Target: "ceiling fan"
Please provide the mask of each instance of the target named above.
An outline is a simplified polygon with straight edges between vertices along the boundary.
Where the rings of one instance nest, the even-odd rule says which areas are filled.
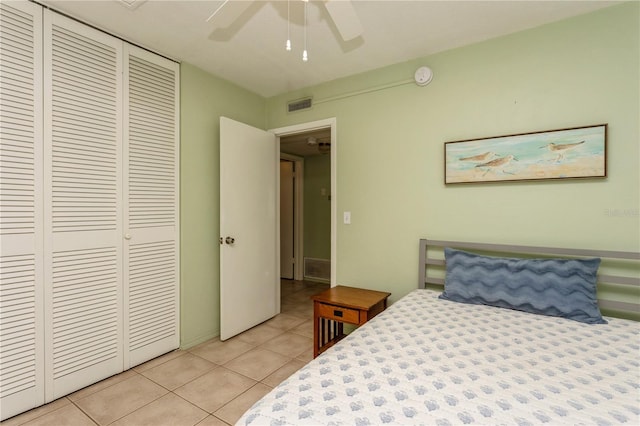
[[[363,31],[360,21],[356,13],[351,0],[320,0],[324,5],[331,18],[344,41],[349,41],[361,35]],[[209,22],[217,28],[227,28],[246,10],[250,7],[253,2],[262,0],[254,0],[250,1],[244,0],[225,0],[209,17],[206,21]],[[307,3],[310,0],[299,0]]]
[[[321,153],[326,153],[330,151],[331,147],[331,145],[330,140],[326,141],[324,141],[318,138],[314,137],[308,137],[306,142],[308,146],[312,146],[310,147],[316,146],[318,151]]]

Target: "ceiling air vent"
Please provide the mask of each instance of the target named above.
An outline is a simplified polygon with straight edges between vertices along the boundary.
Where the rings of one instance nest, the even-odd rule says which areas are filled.
[[[290,102],[287,104],[287,108],[288,112],[293,112],[308,109],[312,107],[312,99],[310,98],[306,98],[304,99],[298,100]]]

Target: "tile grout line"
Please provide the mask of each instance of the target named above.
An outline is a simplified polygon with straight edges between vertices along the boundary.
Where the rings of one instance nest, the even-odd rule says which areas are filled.
[[[230,424],[220,417],[219,417],[214,413],[216,413],[223,409],[237,399],[248,392],[252,389],[259,384],[264,384],[262,385],[269,387],[270,389],[274,389],[270,386],[265,384],[260,381],[257,381],[257,382],[235,397],[224,404],[212,413],[209,413],[222,421],[227,424]]]
[[[93,418],[90,414],[77,405],[75,401],[69,399],[70,403],[72,404],[81,412],[91,421],[96,425],[98,426],[102,426],[97,422],[97,420]]]

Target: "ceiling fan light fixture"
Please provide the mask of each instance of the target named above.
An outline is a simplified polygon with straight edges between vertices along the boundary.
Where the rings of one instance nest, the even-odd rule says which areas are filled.
[[[318,145],[318,151],[323,153],[331,151],[330,150],[331,146],[330,142],[319,142]]]

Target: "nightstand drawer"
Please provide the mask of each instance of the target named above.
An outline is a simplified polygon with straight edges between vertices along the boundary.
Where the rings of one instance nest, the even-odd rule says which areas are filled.
[[[314,302],[314,358],[338,342],[345,337],[344,328],[345,323],[359,326],[365,323],[387,307],[387,300],[391,293],[344,286],[336,286],[310,297]]]
[[[360,322],[359,314],[360,314],[359,310],[347,308],[324,304],[318,304],[318,310],[319,316],[329,319],[348,323],[359,324]]]

